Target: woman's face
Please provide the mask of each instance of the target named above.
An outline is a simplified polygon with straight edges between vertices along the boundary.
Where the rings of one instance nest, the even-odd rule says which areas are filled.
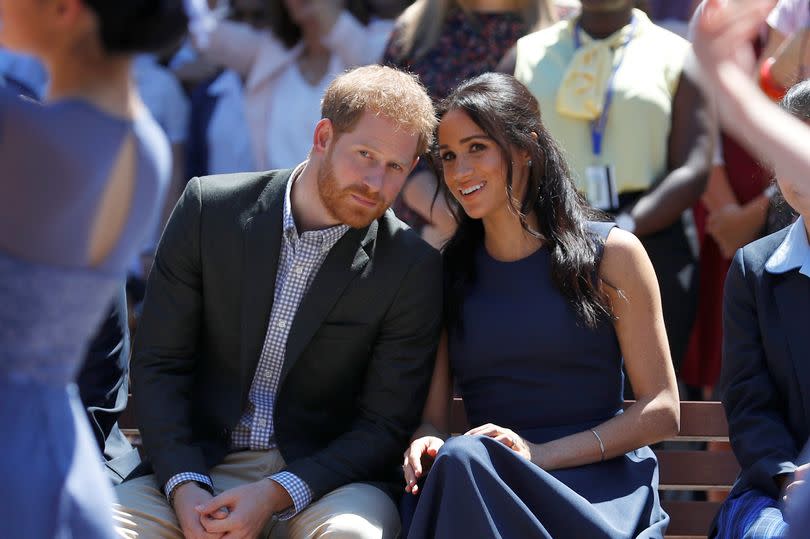
[[[621,11],[633,6],[633,0],[581,0],[582,11],[591,12],[604,12]]]
[[[507,188],[507,165],[500,147],[463,111],[456,109],[446,113],[440,121],[438,132],[439,154],[446,186],[471,218],[482,219],[503,211],[509,211]],[[527,165],[528,153],[524,151],[512,151],[513,173],[513,192],[520,200],[524,196],[528,171]]]

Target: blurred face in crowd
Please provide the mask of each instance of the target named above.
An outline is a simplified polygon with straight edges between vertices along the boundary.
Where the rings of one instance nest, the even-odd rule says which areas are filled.
[[[283,0],[285,6],[292,21],[299,25],[303,25],[317,17],[317,12],[321,3],[335,1],[333,0]]]
[[[255,28],[264,28],[269,25],[267,3],[265,0],[233,0],[231,3],[231,19],[235,21],[245,23]]]
[[[403,129],[395,121],[366,110],[350,131],[337,133],[329,119],[322,119],[316,127],[313,157],[320,160],[318,168],[318,189],[323,204],[333,218],[354,228],[363,228],[382,215],[398,195],[407,177],[417,161],[418,136]]]
[[[438,131],[439,154],[446,186],[470,218],[482,219],[510,208],[507,189],[507,164],[504,150],[474,122],[466,112],[458,109],[447,111],[440,121]],[[528,173],[528,153],[520,150],[512,150],[508,153],[513,164],[513,194],[521,201],[525,195]]]
[[[635,2],[632,0],[582,0],[581,2],[582,10],[589,12],[607,12],[624,10],[633,6]]]

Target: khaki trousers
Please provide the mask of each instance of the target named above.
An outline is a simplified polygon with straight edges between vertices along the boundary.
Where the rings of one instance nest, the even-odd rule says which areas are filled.
[[[367,484],[353,483],[341,487],[323,496],[287,522],[272,518],[263,531],[262,538],[327,539],[394,539],[400,534],[400,520],[396,506],[384,492]],[[174,512],[158,485],[153,474],[119,484],[115,489],[119,501],[114,514],[119,535],[124,538],[153,539],[182,539],[183,535]],[[213,468],[210,472],[216,494],[235,487],[262,479],[282,469],[285,463],[277,449],[265,451],[245,451],[229,454],[223,463]]]

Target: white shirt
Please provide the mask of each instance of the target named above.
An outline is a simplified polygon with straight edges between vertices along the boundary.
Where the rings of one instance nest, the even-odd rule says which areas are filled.
[[[247,172],[257,170],[253,156],[247,124],[242,83],[237,73],[231,70],[226,70],[209,86],[207,93],[218,98],[205,133],[208,150],[208,174],[221,174],[237,172]]]
[[[224,20],[217,20],[206,34],[194,33],[195,44],[209,61],[231,68],[245,78],[245,107],[255,162],[259,170],[272,169],[274,163],[289,162],[288,155],[282,160],[276,159],[275,150],[269,142],[269,133],[276,128],[285,128],[290,119],[278,116],[275,109],[276,99],[293,98],[280,88],[279,82],[288,71],[297,68],[297,60],[304,50],[301,42],[289,49],[268,30],[258,30],[247,25]],[[329,72],[341,72],[352,67],[377,63],[381,58],[393,27],[393,21],[383,20],[373,20],[365,27],[345,10],[339,17],[331,31],[321,41],[333,52]],[[309,107],[319,115],[321,95],[311,92]],[[295,164],[305,158],[306,152],[291,161]],[[301,111],[306,103],[301,99],[297,105]],[[312,145],[310,140],[306,150]]]
[[[803,217],[799,217],[790,227],[790,230],[780,245],[774,252],[766,263],[765,268],[768,272],[777,274],[787,272],[799,268],[800,273],[806,277],[810,277],[810,243],[808,240],[808,234]]]
[[[326,75],[314,86],[304,78],[297,63],[293,63],[279,74],[274,91],[270,98],[270,117],[274,121],[266,126],[267,136],[266,152],[268,169],[290,168],[306,159],[312,144],[314,127],[321,118],[320,103],[322,96],[330,82],[344,70],[342,64],[334,54],[330,59]]]

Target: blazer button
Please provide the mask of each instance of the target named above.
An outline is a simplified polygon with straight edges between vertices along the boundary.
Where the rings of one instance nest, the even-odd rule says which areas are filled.
[[[221,438],[225,440],[227,440],[230,434],[230,432],[228,428],[223,428],[221,431]]]

